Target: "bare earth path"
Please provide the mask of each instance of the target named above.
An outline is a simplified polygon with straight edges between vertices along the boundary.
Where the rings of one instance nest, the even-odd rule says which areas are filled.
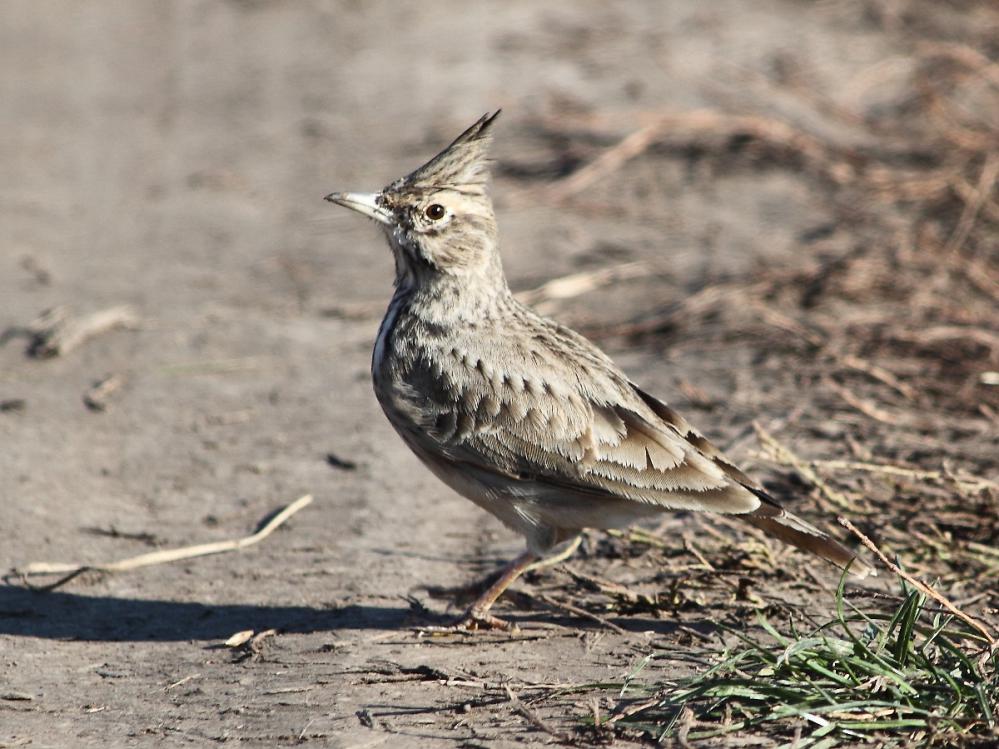
[[[444,2],[38,2],[3,2],[0,14],[0,328],[25,325],[45,309],[65,305],[77,316],[126,303],[141,317],[137,329],[107,332],[59,358],[30,359],[20,337],[0,348],[0,460],[0,571],[35,561],[106,562],[151,550],[245,535],[268,512],[307,492],[317,499],[263,544],[246,551],[117,575],[84,575],[51,594],[32,593],[13,578],[0,586],[0,747],[195,746],[500,746],[552,742],[590,714],[589,700],[567,693],[530,708],[530,697],[549,686],[621,679],[654,645],[676,652],[675,673],[685,672],[684,635],[669,618],[635,614],[611,628],[521,595],[499,608],[522,625],[522,637],[424,638],[412,627],[441,621],[449,604],[422,586],[467,584],[519,550],[519,540],[441,485],[405,450],[379,412],[367,379],[370,350],[391,280],[390,255],[373,229],[321,202],[329,190],[375,188],[411,168],[484,111],[500,107],[496,193],[507,273],[519,290],[568,273],[630,261],[667,262],[669,283],[638,280],[553,307],[554,314],[572,322],[621,321],[713,280],[733,278],[768,264],[790,269],[807,262],[809,232],[829,233],[832,216],[824,197],[793,172],[705,172],[681,155],[632,164],[606,177],[572,210],[536,191],[597,152],[599,143],[569,147],[544,125],[559,117],[739,107],[772,92],[766,82],[777,64],[793,64],[829,98],[856,105],[858,72],[892,56],[892,49],[851,3],[647,3],[507,2],[472,11]],[[638,381],[680,406],[701,428],[747,460],[753,418],[772,425],[793,417],[782,404],[794,386],[771,367],[762,385],[745,373],[758,353],[750,342],[731,340],[705,351],[682,347],[672,353],[607,344]],[[772,96],[764,110],[827,130],[807,101]],[[102,413],[84,407],[83,392],[111,372],[125,380]],[[570,577],[552,570],[518,587],[566,598]],[[253,653],[222,646],[235,632],[273,630]],[[591,549],[572,569],[591,574],[609,564]],[[689,614],[686,625],[708,629],[719,613],[709,608]],[[720,410],[696,403],[704,392],[731,405]],[[679,518],[670,527],[679,535],[699,528]],[[833,571],[815,570],[824,585],[835,585]]]

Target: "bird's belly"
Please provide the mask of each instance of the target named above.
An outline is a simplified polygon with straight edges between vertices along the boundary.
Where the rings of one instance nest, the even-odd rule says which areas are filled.
[[[539,520],[524,512],[519,501],[514,492],[507,491],[504,483],[480,479],[475,472],[465,470],[433,455],[420,445],[407,431],[394,424],[397,430],[410,449],[435,476],[454,491],[495,516],[508,527],[529,537],[534,535]]]
[[[524,535],[530,547],[539,553],[584,528],[603,529],[624,527],[661,514],[664,507],[608,496],[588,495],[556,489],[543,482],[499,476],[452,464],[427,451],[409,431],[394,424],[400,435],[416,456],[444,483],[456,492],[492,514],[511,529]]]

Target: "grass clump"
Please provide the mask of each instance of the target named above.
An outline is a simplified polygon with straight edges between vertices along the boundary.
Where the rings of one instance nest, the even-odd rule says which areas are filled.
[[[790,625],[785,635],[761,615],[762,637],[755,638],[729,628],[740,644],[725,651],[717,664],[701,674],[661,687],[655,698],[624,709],[611,720],[622,726],[643,729],[661,740],[677,737],[683,746],[689,741],[755,734],[786,736],[796,747],[818,749],[875,741],[885,747],[909,743],[920,746],[995,746],[999,739],[997,707],[999,700],[999,653],[989,649],[983,637],[955,617],[927,609],[925,597],[917,590],[903,589],[904,600],[894,613],[868,614],[844,600],[842,582],[837,593],[837,617],[805,634]]]

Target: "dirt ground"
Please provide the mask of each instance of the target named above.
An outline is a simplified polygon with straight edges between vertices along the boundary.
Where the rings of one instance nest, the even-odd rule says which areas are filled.
[[[831,528],[843,512],[991,622],[999,604],[987,550],[998,543],[999,346],[994,134],[978,142],[973,121],[997,67],[959,90],[956,146],[920,119],[920,75],[975,64],[962,50],[997,55],[995,6],[863,0],[736,2],[344,2],[257,0],[41,4],[25,0],[0,5],[0,329],[8,328],[0,353],[0,572],[39,562],[101,563],[160,549],[245,536],[270,512],[309,492],[316,500],[255,548],[119,574],[85,573],[48,594],[31,591],[16,574],[0,586],[0,747],[208,746],[461,747],[644,741],[641,735],[585,733],[583,723],[615,708],[618,693],[576,687],[621,680],[653,650],[660,677],[701,668],[693,654],[718,621],[751,623],[759,606],[790,606],[807,616],[828,613],[839,574],[725,522],[673,515],[655,530],[665,548],[595,533],[569,564],[532,575],[497,607],[521,626],[519,636],[424,637],[413,628],[443,622],[458,606],[427,587],[468,584],[520,550],[520,540],[426,472],[392,432],[370,391],[369,354],[392,279],[390,253],[371,225],[321,201],[333,189],[375,189],[419,164],[484,112],[498,108],[495,193],[507,276],[519,291],[574,273],[616,269],[613,281],[566,300],[537,295],[545,311],[594,335],[642,386],[666,399],[809,519]],[[57,357],[30,356],[24,326],[56,306],[81,316],[123,304],[139,322],[104,333]],[[928,474],[830,473],[818,482],[755,435],[753,423],[805,458],[900,464]],[[586,579],[612,580],[662,603],[618,607]],[[101,411],[86,406],[82,396],[108,374],[122,380]],[[952,522],[931,524],[919,508],[957,499]],[[254,649],[224,647],[235,632],[272,630]],[[617,144],[636,132],[635,158],[614,162]],[[884,574],[855,595],[898,591]]]

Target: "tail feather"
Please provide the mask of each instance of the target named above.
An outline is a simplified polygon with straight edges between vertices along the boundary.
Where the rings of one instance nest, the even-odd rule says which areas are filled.
[[[750,489],[759,496],[762,502],[758,509],[741,517],[749,523],[770,535],[797,548],[814,554],[842,569],[849,568],[850,573],[861,579],[875,573],[874,569],[858,558],[856,553],[841,544],[826,533],[814,527],[781,507],[762,491]]]

